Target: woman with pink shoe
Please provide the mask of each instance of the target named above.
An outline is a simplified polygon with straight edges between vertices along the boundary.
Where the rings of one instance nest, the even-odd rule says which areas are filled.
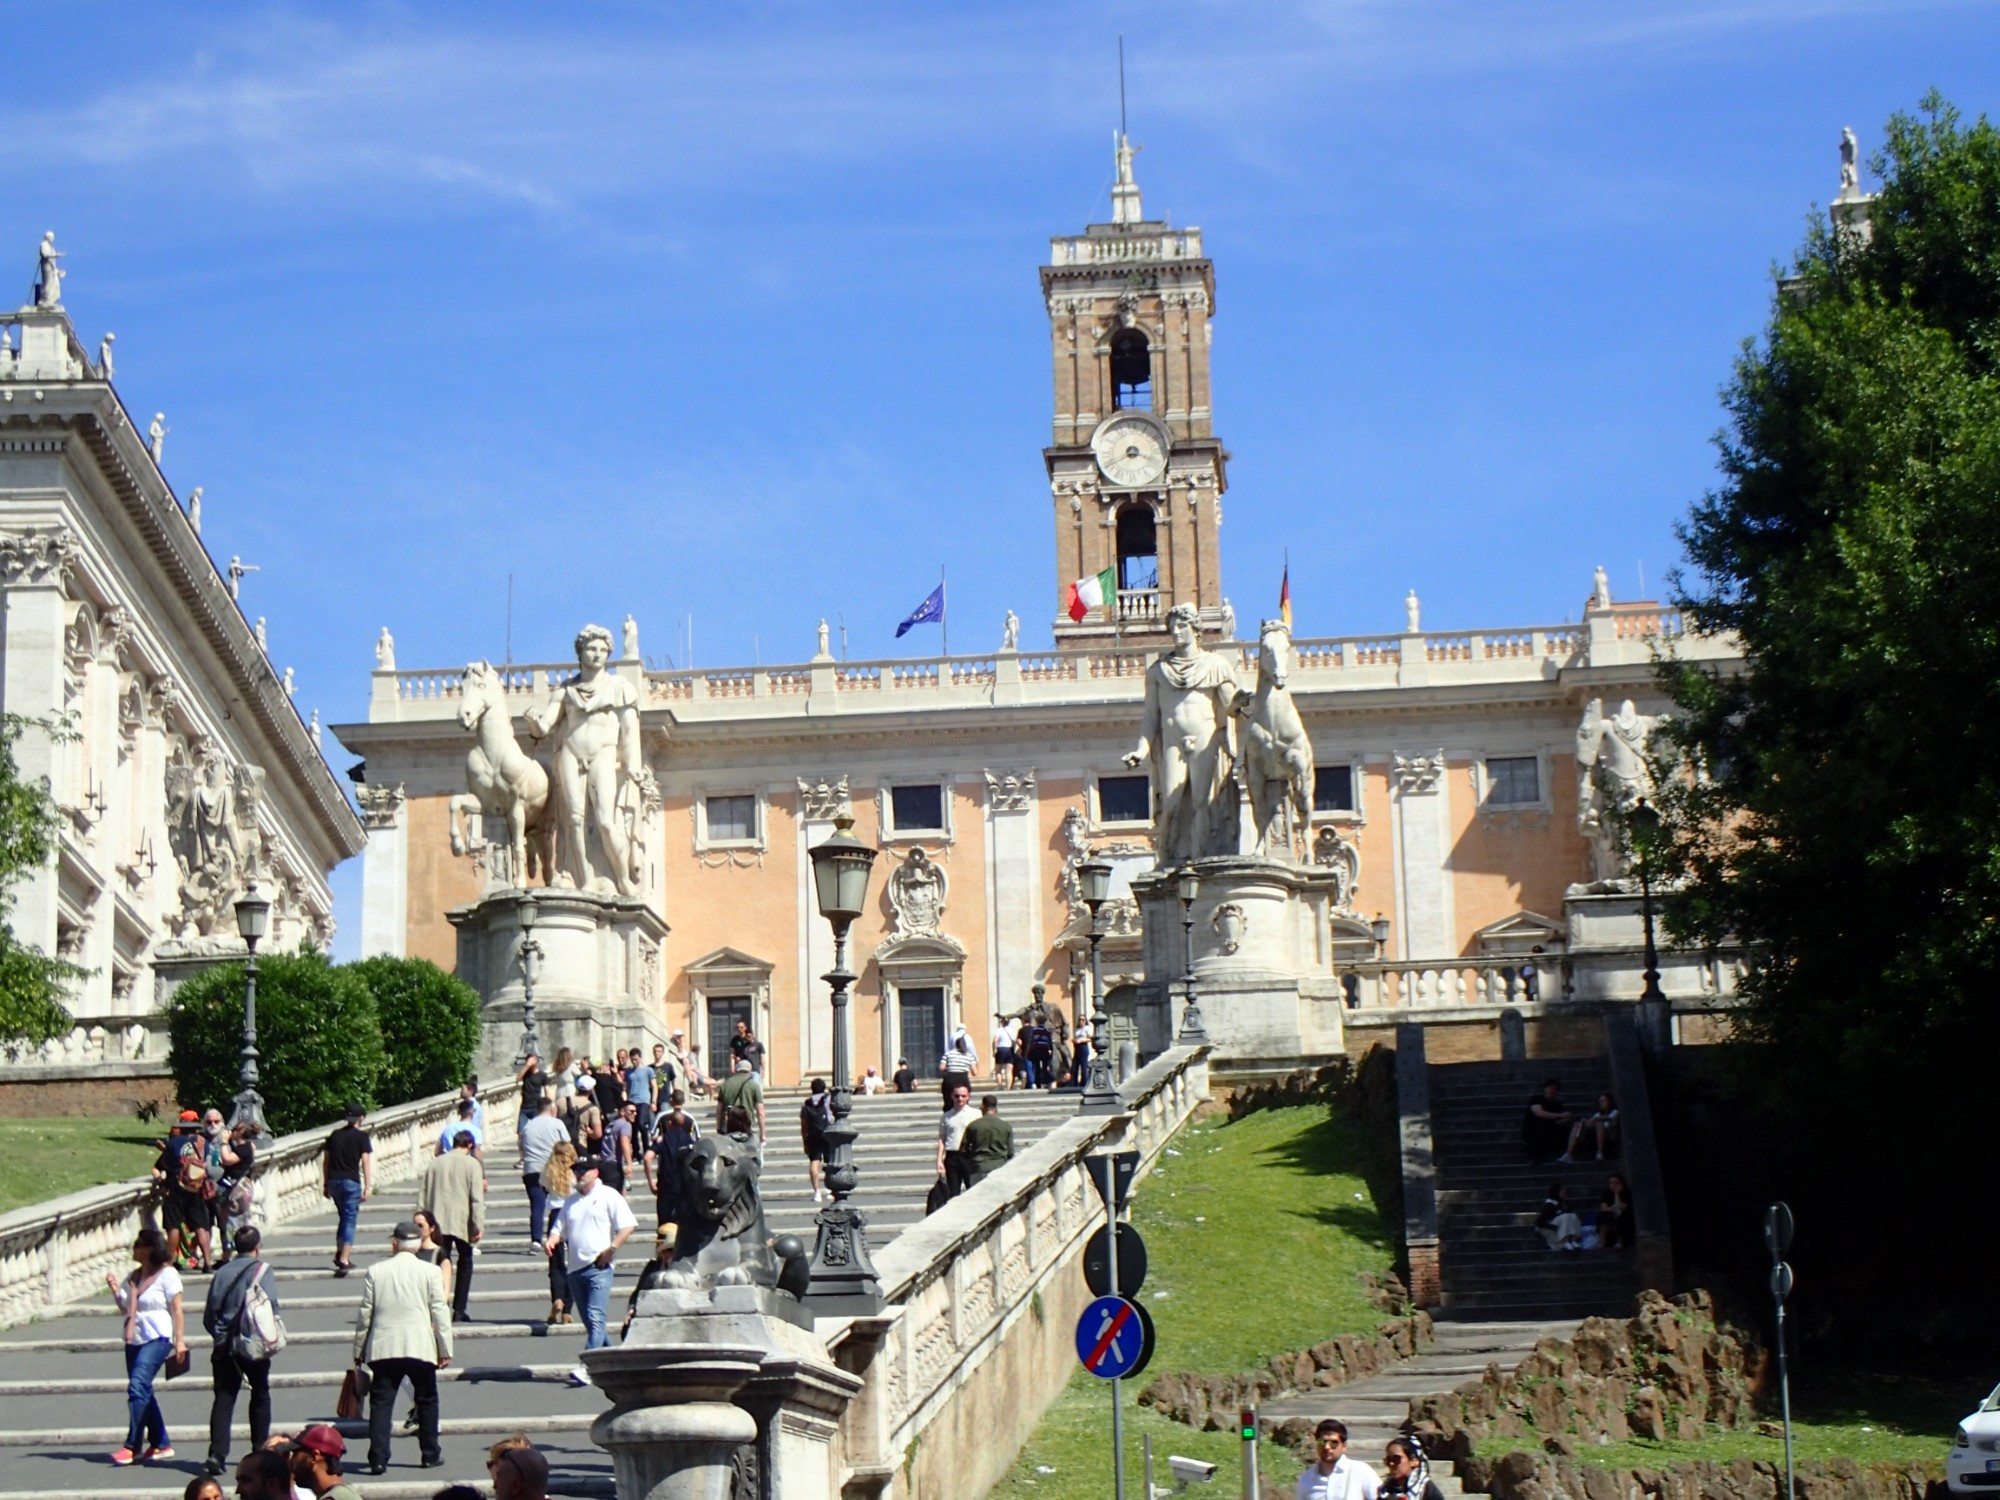
[[[124,1317],[124,1349],[128,1380],[128,1432],[125,1445],[111,1455],[113,1464],[124,1466],[136,1462],[142,1441],[147,1443],[142,1456],[150,1463],[175,1456],[154,1391],[155,1382],[170,1357],[185,1364],[188,1358],[184,1320],[182,1279],[175,1268],[165,1233],[149,1226],[139,1231],[133,1249],[135,1267],[122,1282],[107,1273],[105,1279]]]

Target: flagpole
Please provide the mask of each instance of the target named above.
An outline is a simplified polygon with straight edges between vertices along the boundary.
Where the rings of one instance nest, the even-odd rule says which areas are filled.
[[[940,575],[940,610],[941,640],[944,656],[949,658],[948,625],[948,598],[945,591],[946,580],[945,570],[941,564]]]

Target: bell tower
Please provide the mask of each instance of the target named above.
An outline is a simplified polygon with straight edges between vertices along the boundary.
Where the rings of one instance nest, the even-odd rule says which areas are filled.
[[[1114,135],[1116,170],[1110,223],[1090,224],[1081,235],[1055,237],[1040,277],[1052,328],[1054,436],[1044,455],[1052,491],[1056,562],[1056,637],[1059,645],[1164,638],[1166,613],[1177,604],[1195,606],[1204,635],[1224,633],[1218,542],[1227,454],[1212,433],[1209,358],[1214,297],[1213,265],[1202,254],[1200,230],[1145,217],[1133,169],[1134,149],[1122,130]],[[1091,585],[1073,609],[1071,586],[1110,570],[1113,586],[1108,592]]]

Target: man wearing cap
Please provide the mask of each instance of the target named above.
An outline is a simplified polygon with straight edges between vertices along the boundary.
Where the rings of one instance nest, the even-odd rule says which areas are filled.
[[[557,1211],[544,1249],[551,1255],[564,1253],[571,1307],[582,1313],[586,1329],[586,1351],[608,1345],[608,1301],[617,1251],[636,1229],[636,1218],[621,1192],[600,1183],[600,1159],[580,1156],[575,1165],[574,1189]],[[579,1363],[568,1376],[572,1385],[589,1385],[588,1372]]]
[[[368,1268],[353,1346],[353,1363],[371,1365],[368,1472],[385,1473],[389,1456],[393,1408],[400,1385],[406,1377],[412,1385],[423,1467],[441,1466],[437,1372],[449,1365],[453,1352],[452,1326],[440,1276],[433,1266],[414,1255],[423,1237],[418,1225],[406,1219],[395,1226],[391,1257]]]
[[[182,1110],[151,1173],[162,1188],[162,1225],[167,1232],[169,1253],[178,1259],[184,1255],[196,1261],[201,1269],[207,1269],[210,1256],[211,1205],[202,1191],[208,1176],[206,1142],[202,1134],[200,1113],[194,1110]]]
[[[372,1192],[372,1140],[361,1125],[367,1111],[357,1103],[346,1111],[346,1123],[331,1133],[322,1155],[323,1195],[333,1201],[338,1212],[333,1274],[338,1278],[350,1274],[352,1250],[360,1207]]]
[[[345,1440],[336,1428],[328,1424],[314,1424],[306,1427],[295,1440],[291,1479],[302,1484],[319,1500],[362,1500],[362,1495],[342,1478],[342,1460],[345,1450]]]

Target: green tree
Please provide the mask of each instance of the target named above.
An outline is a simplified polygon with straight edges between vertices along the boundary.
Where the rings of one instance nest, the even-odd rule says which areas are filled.
[[[383,1041],[385,1064],[377,1094],[384,1104],[401,1103],[457,1088],[466,1078],[480,1038],[481,1025],[479,997],[471,987],[427,960],[378,956],[351,965],[373,994]]]
[[[1718,439],[1722,483],[1694,508],[1681,533],[1692,568],[1675,583],[1690,624],[1741,640],[1742,670],[1713,672],[1670,661],[1662,668],[1680,712],[1668,742],[1683,775],[1668,775],[1653,859],[1686,881],[1668,905],[1668,924],[1684,939],[1749,941],[1759,958],[1746,984],[1745,1030],[1756,1042],[1757,1095],[1772,1105],[1771,1128],[1818,1146],[1830,1179],[1835,1141],[1847,1184],[1945,1185],[1939,1144],[1983,1139],[1983,1080],[1950,1072],[2000,1054],[2000,541],[2000,134],[1983,118],[1969,127],[1935,94],[1888,124],[1870,237],[1817,224],[1778,289],[1762,339],[1745,345],[1724,396],[1729,424]]]
[[[0,715],[0,1037],[38,1043],[68,1032],[73,1021],[63,1002],[71,985],[88,971],[63,959],[44,954],[17,941],[9,921],[15,888],[23,878],[50,865],[57,844],[60,816],[46,781],[25,782],[20,778],[14,749],[23,734],[30,731],[64,738],[64,727],[13,715]]]
[[[356,966],[332,966],[323,955],[308,950],[259,959],[257,1019],[261,1082],[268,1124],[276,1135],[336,1120],[351,1103],[374,1106],[385,1067],[384,1040],[373,996]],[[244,966],[232,962],[203,972],[177,989],[168,1007],[175,1089],[185,1105],[221,1105],[237,1093],[244,1000]]]

